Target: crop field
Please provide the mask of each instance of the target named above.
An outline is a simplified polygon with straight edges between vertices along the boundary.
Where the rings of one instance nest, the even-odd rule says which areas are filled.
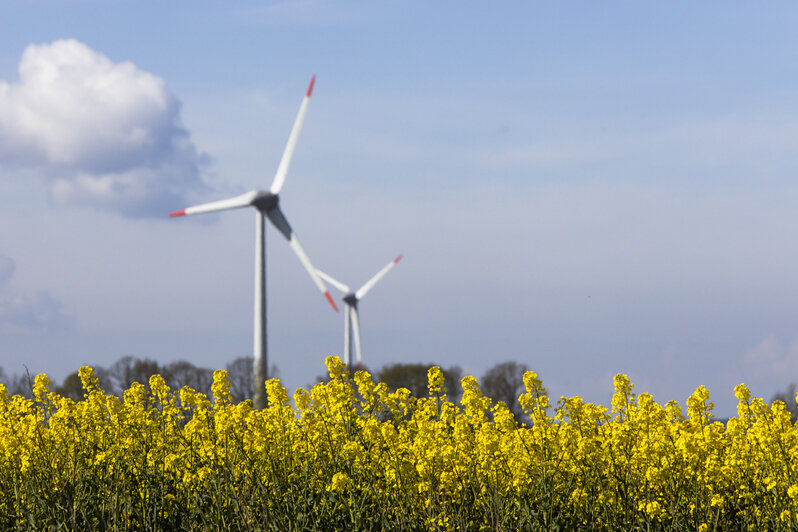
[[[262,410],[231,401],[224,370],[215,372],[211,399],[188,388],[169,390],[157,374],[146,385],[134,384],[120,398],[101,391],[90,367],[80,371],[86,397],[76,402],[50,391],[46,375],[36,377],[33,400],[10,395],[0,386],[0,529],[39,530],[774,530],[798,529],[798,481],[793,461],[798,451],[798,433],[782,403],[769,404],[751,395],[743,384],[735,388],[739,415],[723,423],[714,421],[708,391],[701,386],[687,401],[686,410],[674,402],[658,405],[649,394],[636,395],[626,375],[615,376],[612,404],[607,408],[572,397],[552,401],[535,372],[524,374],[525,393],[519,397],[528,419],[520,425],[504,405],[482,395],[476,378],[463,378],[463,397],[457,405],[447,399],[442,371],[435,366],[428,371],[429,394],[416,399],[405,389],[390,391],[364,371],[351,377],[339,359],[328,357],[329,381],[295,392],[292,403],[278,380],[266,381],[269,406]]]

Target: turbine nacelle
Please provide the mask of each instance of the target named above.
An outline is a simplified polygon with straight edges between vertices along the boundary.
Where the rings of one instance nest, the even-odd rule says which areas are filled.
[[[254,195],[250,203],[250,205],[264,212],[270,211],[279,205],[279,196],[267,191],[252,191]]]

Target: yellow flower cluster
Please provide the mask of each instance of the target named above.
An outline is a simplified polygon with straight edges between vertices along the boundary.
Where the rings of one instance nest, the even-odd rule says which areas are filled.
[[[448,400],[440,368],[429,369],[429,396],[416,398],[405,389],[390,391],[384,383],[375,383],[366,371],[351,376],[338,358],[327,358],[330,380],[294,394],[293,407],[285,389],[275,380],[265,382],[270,406],[254,411],[250,402],[232,403],[225,371],[215,371],[211,399],[188,388],[172,391],[157,374],[146,385],[134,384],[121,399],[102,392],[90,367],[80,368],[85,397],[78,403],[50,391],[46,375],[36,377],[33,400],[11,395],[0,385],[0,529],[145,530],[523,530],[580,529],[790,530],[798,527],[798,479],[792,462],[798,453],[798,432],[783,404],[754,399],[744,385],[737,386],[738,416],[724,423],[714,421],[708,391],[701,386],[687,401],[686,413],[674,402],[659,406],[649,394],[636,395],[627,376],[618,374],[610,410],[575,397],[562,398],[553,406],[540,379],[532,371],[524,375],[525,392],[519,398],[529,422],[520,426],[505,406],[484,396],[473,376],[462,379],[463,395],[458,405]]]

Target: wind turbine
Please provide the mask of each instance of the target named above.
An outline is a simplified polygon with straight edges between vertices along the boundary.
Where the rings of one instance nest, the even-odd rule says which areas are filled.
[[[374,285],[392,269],[399,261],[403,257],[400,255],[384,267],[361,287],[356,291],[353,292],[347,285],[333,278],[319,269],[316,270],[319,276],[345,294],[342,299],[345,304],[345,332],[344,361],[347,366],[351,365],[352,353],[352,345],[351,338],[353,335],[358,367],[362,365],[362,359],[359,324],[358,307],[359,301],[372,289]]]
[[[301,246],[279,206],[279,192],[283,186],[294,150],[305,116],[315,80],[315,74],[311,80],[291,132],[273,181],[268,191],[254,190],[235,197],[190,207],[173,212],[168,216],[175,217],[248,207],[253,207],[256,211],[255,295],[254,316],[254,384],[253,407],[262,409],[266,407],[266,401],[264,384],[268,373],[266,301],[265,234],[265,219],[268,218],[278,231],[284,236],[317,287],[325,296],[334,309],[338,309],[324,283],[317,274],[309,258]]]

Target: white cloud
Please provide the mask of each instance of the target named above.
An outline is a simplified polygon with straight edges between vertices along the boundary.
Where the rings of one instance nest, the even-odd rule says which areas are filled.
[[[747,373],[754,378],[762,378],[772,380],[777,380],[786,376],[792,378],[798,371],[798,338],[793,339],[789,344],[781,340],[778,336],[771,334],[763,339],[759,344],[745,352],[743,359]]]
[[[49,44],[29,45],[19,63],[19,83],[0,82],[0,161],[43,169],[51,197],[56,203],[84,205],[109,210],[117,210],[130,217],[161,216],[171,208],[184,205],[187,195],[205,189],[200,173],[204,158],[197,150],[180,122],[180,102],[166,88],[162,79],[127,62],[117,63],[76,40],[60,40]]]
[[[67,330],[73,328],[73,319],[61,312],[61,304],[46,291],[42,290],[34,293],[18,293],[6,288],[15,270],[15,262],[8,256],[0,255],[0,331],[13,330]]]

